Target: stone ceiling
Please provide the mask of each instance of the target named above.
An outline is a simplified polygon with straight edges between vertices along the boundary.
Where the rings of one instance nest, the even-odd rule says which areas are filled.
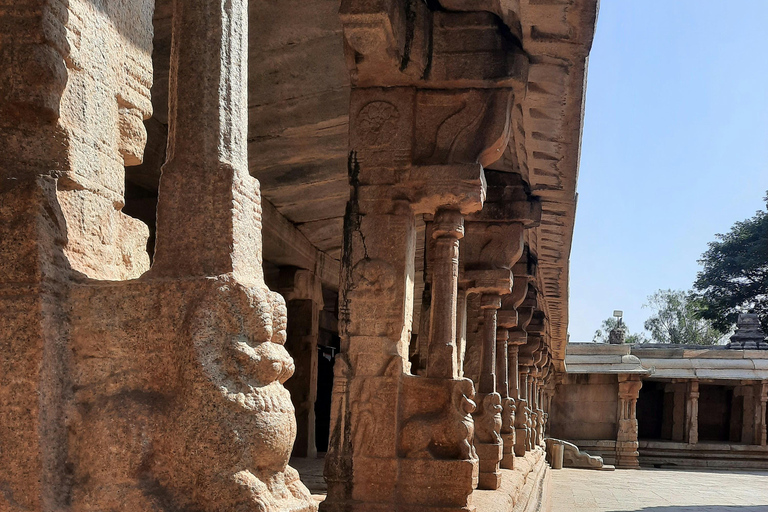
[[[252,174],[261,181],[263,196],[315,246],[331,260],[340,260],[343,217],[349,190],[347,179],[347,149],[349,77],[344,51],[338,0],[250,0],[250,34],[249,161]],[[576,201],[576,185],[583,113],[587,58],[594,32],[597,0],[520,0],[520,15],[523,31],[523,47],[530,56],[529,84],[526,97],[513,118],[513,137],[504,157],[491,168],[521,173],[543,202],[542,224],[528,239],[539,260],[538,288],[545,297],[555,363],[561,370],[567,339],[568,307],[568,269]],[[164,131],[167,120],[167,73],[170,48],[171,0],[157,0],[155,50],[154,118],[149,123],[150,138],[145,165],[129,170],[129,178],[146,188],[156,187],[159,166],[164,154]],[[163,136],[152,136],[153,130]]]

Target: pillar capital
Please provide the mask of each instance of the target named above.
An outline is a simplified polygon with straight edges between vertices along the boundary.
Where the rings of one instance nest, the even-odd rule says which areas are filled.
[[[396,0],[382,0],[376,3],[365,0],[343,0],[339,9],[352,84],[358,87],[376,85],[392,87],[407,84],[420,84],[434,88],[457,87],[499,87],[522,88],[527,80],[529,61],[519,42],[522,38],[517,9],[499,8],[499,2],[486,1],[477,3],[464,0],[447,0],[442,7],[446,10],[433,10],[420,1],[406,8]],[[465,52],[459,42],[469,38],[474,39],[473,52]],[[503,28],[498,23],[499,17],[509,25]],[[519,34],[515,38],[508,36],[510,30]],[[499,48],[505,48],[505,52],[499,57]]]

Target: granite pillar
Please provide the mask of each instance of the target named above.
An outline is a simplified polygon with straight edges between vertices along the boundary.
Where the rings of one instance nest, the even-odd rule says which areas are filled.
[[[619,396],[618,413],[619,423],[616,447],[616,467],[624,469],[639,469],[638,452],[638,424],[636,416],[636,405],[642,383],[638,375],[619,374]]]

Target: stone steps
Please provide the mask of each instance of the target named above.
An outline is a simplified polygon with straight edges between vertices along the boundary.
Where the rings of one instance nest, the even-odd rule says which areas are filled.
[[[641,466],[733,469],[768,469],[768,446],[722,443],[702,443],[691,445],[684,443],[649,441],[640,441],[639,456]]]

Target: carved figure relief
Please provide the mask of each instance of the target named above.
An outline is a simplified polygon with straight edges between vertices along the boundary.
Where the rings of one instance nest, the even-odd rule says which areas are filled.
[[[353,446],[356,454],[365,456],[371,454],[374,449],[374,445],[381,439],[377,435],[377,422],[375,411],[388,406],[381,398],[378,398],[373,380],[367,380],[363,385],[360,398],[351,403],[351,411],[356,424],[353,441]]]
[[[181,495],[189,495],[190,505],[216,500],[218,506],[268,511],[282,509],[309,511],[316,509],[307,490],[287,464],[296,435],[296,420],[290,396],[283,384],[294,372],[294,362],[285,349],[286,308],[282,297],[262,284],[249,287],[220,277],[213,281],[213,288],[205,294],[191,317],[189,332],[192,342],[186,359],[182,352],[184,379],[188,388],[183,395],[184,401],[171,415],[169,430],[184,429],[176,435],[169,435],[162,459],[163,470],[170,473],[160,479],[168,479]]]
[[[481,410],[474,416],[475,422],[475,433],[477,442],[488,444],[499,444],[502,442],[500,434],[502,424],[501,411],[502,413],[501,396],[497,393],[488,393],[483,400]]]
[[[398,125],[400,114],[395,105],[385,101],[374,101],[367,104],[359,111],[357,122],[358,133],[364,143],[371,147],[381,147],[390,145],[395,138],[398,132]]]
[[[507,434],[514,433],[515,425],[515,419],[516,406],[514,398],[504,398],[502,401],[502,410],[501,414],[502,422],[500,433]]]
[[[390,264],[383,260],[365,258],[358,262],[353,268],[354,278],[354,286],[349,290],[348,294],[349,298],[380,301],[385,296],[392,292],[395,286],[395,270]]]
[[[473,443],[475,432],[475,425],[471,415],[477,409],[474,400],[474,387],[471,381],[467,379],[460,379],[452,391],[451,407],[447,408],[439,414],[430,414],[418,415],[408,420],[401,433],[401,452],[404,457],[465,460],[473,460],[477,459]]]

